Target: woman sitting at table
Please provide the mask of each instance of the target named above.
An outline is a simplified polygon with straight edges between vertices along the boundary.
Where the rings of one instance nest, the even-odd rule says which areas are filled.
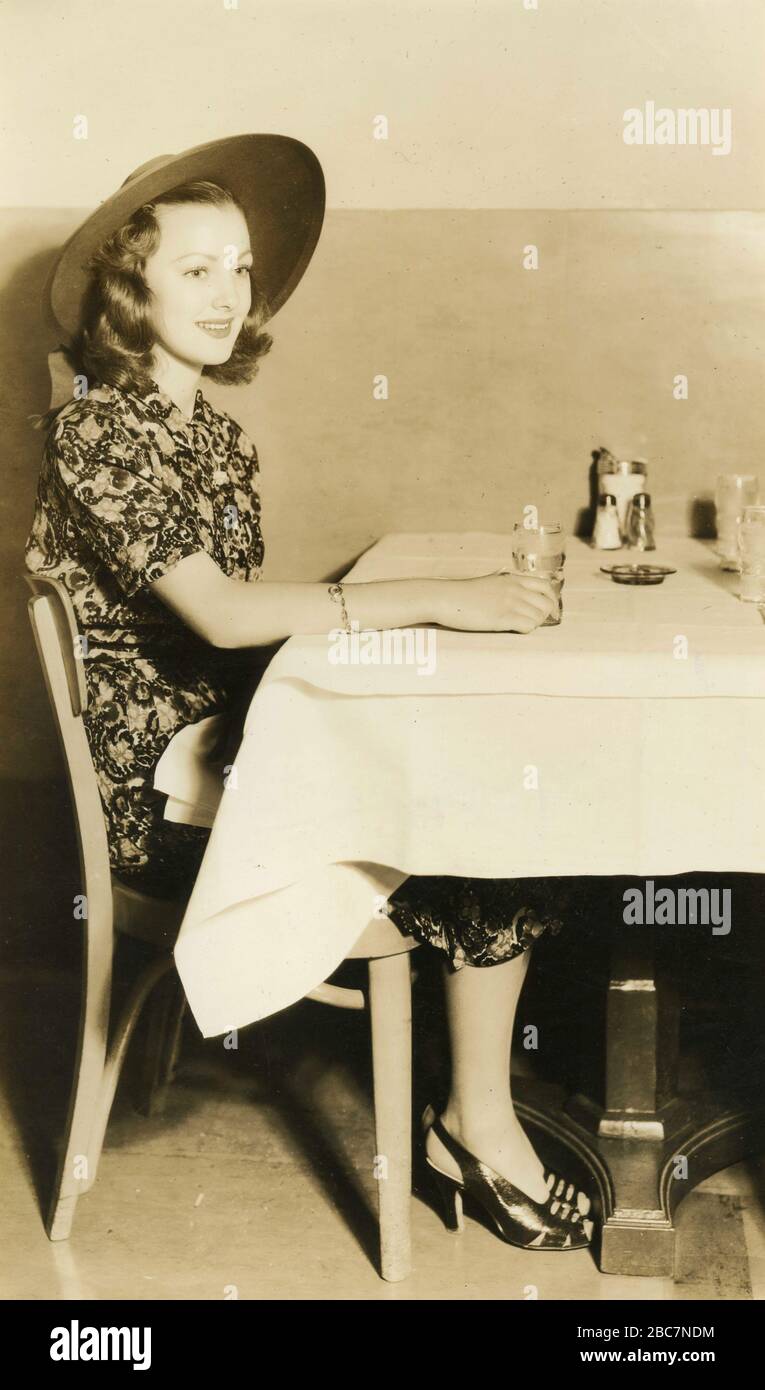
[[[164,796],[153,789],[153,770],[176,731],[214,713],[243,707],[252,686],[255,647],[336,628],[341,612],[369,630],[432,623],[456,629],[529,633],[558,607],[548,581],[505,573],[464,580],[407,580],[361,583],[264,582],[256,449],[232,418],[211,406],[198,388],[202,376],[224,383],[250,382],[272,341],[262,327],[293,291],[313,253],[324,211],[324,182],[317,159],[303,144],[285,137],[252,135],[221,141],[141,168],[80,227],[59,256],[50,284],[52,313],[69,337],[69,403],[53,411],[26,555],[29,570],[59,578],[71,595],[84,648],[89,705],[84,717],[106,818],[112,871],[120,880],[162,897],[190,891],[210,832],[164,820]],[[510,1093],[510,1051],[515,1012],[535,937],[560,925],[539,895],[535,912],[522,881],[410,877],[390,898],[387,912],[400,929],[443,951],[453,1074],[447,1107],[427,1129],[425,1154],[454,1221],[463,1190],[479,1200],[505,1239],[524,1248],[571,1249],[588,1244],[587,1196],[544,1168],[515,1114]]]

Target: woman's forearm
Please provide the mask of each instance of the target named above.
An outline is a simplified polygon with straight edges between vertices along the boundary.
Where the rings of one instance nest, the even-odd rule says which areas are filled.
[[[344,626],[342,605],[330,595],[330,583],[245,581],[226,576],[208,553],[199,550],[186,556],[151,584],[151,591],[201,637],[214,646],[231,649],[269,645],[294,635],[328,634]],[[380,630],[434,624],[459,630],[528,632],[559,609],[559,601],[548,579],[501,570],[467,579],[407,578],[359,583],[342,581],[348,620],[362,630]]]
[[[269,644],[295,634],[322,634],[343,627],[342,606],[329,595],[329,583],[299,582],[250,582],[228,579],[224,599],[216,618],[214,638],[216,646],[235,648]],[[438,623],[441,619],[444,585],[450,587],[448,581],[436,579],[402,579],[363,583],[343,582],[343,591],[349,620],[358,624],[360,630],[406,627],[422,623]]]

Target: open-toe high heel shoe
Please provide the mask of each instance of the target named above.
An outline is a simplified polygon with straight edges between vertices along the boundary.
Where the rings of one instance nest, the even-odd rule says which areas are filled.
[[[543,1170],[544,1180],[552,1196],[580,1211],[583,1217],[589,1217],[592,1207],[592,1199],[586,1190],[578,1188],[575,1183],[563,1175],[559,1175],[552,1170],[545,1166]],[[422,1132],[426,1133],[433,1124],[436,1117],[436,1112],[432,1105],[428,1104],[423,1112],[421,1123]]]
[[[588,1216],[592,1207],[592,1202],[588,1193],[582,1189],[578,1189],[573,1182],[544,1166],[544,1179],[552,1195],[561,1201],[572,1205],[581,1212],[584,1217]]]
[[[470,1152],[446,1130],[439,1117],[434,1117],[432,1130],[461,1170],[461,1178],[457,1179],[443,1172],[426,1156],[426,1163],[440,1192],[444,1208],[445,1222],[449,1230],[463,1230],[462,1205],[464,1194],[477,1201],[493,1222],[501,1237],[509,1243],[520,1248],[549,1250],[580,1249],[589,1246],[591,1238],[585,1228],[582,1212],[550,1194],[546,1203],[538,1202],[492,1169]]]

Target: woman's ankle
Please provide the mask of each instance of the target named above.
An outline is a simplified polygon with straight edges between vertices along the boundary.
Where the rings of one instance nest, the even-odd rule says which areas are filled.
[[[448,1132],[468,1147],[470,1142],[476,1143],[480,1141],[493,1144],[524,1133],[512,1106],[509,1097],[507,1105],[500,1107],[494,1106],[483,1108],[459,1106],[450,1101],[441,1115],[441,1120]]]

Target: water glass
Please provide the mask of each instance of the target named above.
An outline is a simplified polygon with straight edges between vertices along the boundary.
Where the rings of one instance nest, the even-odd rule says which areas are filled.
[[[743,601],[765,604],[765,506],[746,506],[738,526],[738,555],[740,574],[739,596]]]
[[[716,552],[720,560],[721,568],[725,570],[738,570],[739,564],[737,529],[745,508],[758,503],[759,485],[757,476],[732,473],[718,475],[715,495],[717,538]]]
[[[562,607],[563,568],[565,561],[565,549],[564,534],[560,523],[540,523],[533,527],[520,523],[515,525],[513,531],[513,562],[517,572],[536,575],[549,581],[559,600],[559,614],[548,617],[542,625],[557,625],[561,623]]]

